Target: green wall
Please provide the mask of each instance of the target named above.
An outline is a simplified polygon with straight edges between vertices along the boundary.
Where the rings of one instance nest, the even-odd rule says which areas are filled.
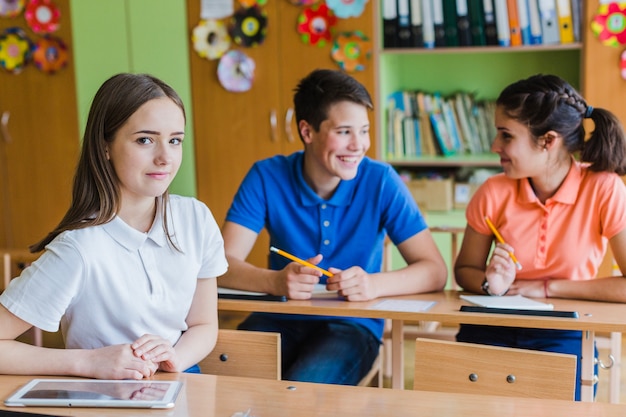
[[[120,72],[149,73],[165,81],[177,91],[185,104],[187,119],[183,163],[171,187],[173,193],[192,196],[196,196],[195,161],[193,151],[193,128],[188,39],[185,0],[71,0],[71,9],[78,109],[81,135],[84,130],[91,101],[100,85],[111,76]]]

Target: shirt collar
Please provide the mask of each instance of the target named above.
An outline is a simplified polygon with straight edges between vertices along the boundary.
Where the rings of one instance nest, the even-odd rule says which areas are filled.
[[[152,240],[156,245],[163,247],[166,243],[166,237],[163,229],[162,214],[162,198],[157,198],[157,209],[154,221],[149,231],[145,234],[130,226],[118,216],[115,216],[112,221],[102,225],[103,229],[117,242],[128,250],[135,251],[139,249],[144,243],[148,239]]]
[[[362,165],[366,162],[367,158],[363,158],[356,177],[351,180],[340,180],[339,184],[333,195],[330,199],[325,200],[318,196],[305,180],[303,171],[304,159],[304,152],[300,151],[294,161],[294,174],[298,188],[301,190],[300,195],[302,206],[313,206],[321,204],[326,204],[336,206],[347,206],[352,202],[358,178],[362,171]]]
[[[555,194],[547,200],[550,201],[566,204],[574,204],[579,192],[583,177],[583,167],[581,163],[575,160],[573,160],[569,171],[563,182]],[[538,200],[531,186],[528,178],[525,178],[520,181],[520,188],[518,196],[521,202],[529,203],[533,203]]]

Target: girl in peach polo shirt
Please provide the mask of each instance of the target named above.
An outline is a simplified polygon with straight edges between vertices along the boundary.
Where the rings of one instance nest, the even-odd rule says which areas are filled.
[[[618,302],[626,302],[626,281],[623,276],[595,278],[609,244],[622,274],[626,271],[626,188],[620,176],[626,175],[626,139],[623,128],[616,117],[608,110],[590,107],[580,94],[564,80],[552,75],[536,75],[507,86],[498,97],[495,118],[497,133],[491,150],[499,155],[503,172],[490,178],[478,189],[467,208],[467,225],[462,246],[455,265],[455,280],[464,290],[496,296],[518,294],[535,298],[553,297]],[[461,341],[574,354],[579,358],[577,373],[580,377],[581,332],[572,331],[507,328],[491,326],[462,325],[456,339]],[[497,243],[490,257],[494,237],[485,221],[487,215],[507,243]],[[594,128],[587,141],[583,122],[585,118],[593,120]],[[508,251],[513,251],[522,268],[518,270]],[[580,384],[576,389],[576,400],[580,399]]]

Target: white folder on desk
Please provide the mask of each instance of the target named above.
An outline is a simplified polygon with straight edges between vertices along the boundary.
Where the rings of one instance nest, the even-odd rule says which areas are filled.
[[[554,310],[554,305],[537,301],[518,294],[519,295],[505,296],[470,295],[460,295],[460,298],[473,304],[484,307],[516,309],[537,310]]]

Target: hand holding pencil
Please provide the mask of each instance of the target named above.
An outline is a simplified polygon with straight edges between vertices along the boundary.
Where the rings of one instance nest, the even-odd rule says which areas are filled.
[[[493,224],[490,219],[489,216],[485,216],[485,219],[486,223],[492,232],[495,236],[498,242],[504,244],[506,243],[503,238]],[[522,270],[522,266],[520,263],[517,259],[512,251],[508,251],[509,255],[515,264],[518,270]]]
[[[311,263],[282,250],[272,246],[270,246],[270,251],[274,252],[286,258],[305,266],[321,271],[325,275],[332,278],[333,274],[332,273],[315,265]]]

